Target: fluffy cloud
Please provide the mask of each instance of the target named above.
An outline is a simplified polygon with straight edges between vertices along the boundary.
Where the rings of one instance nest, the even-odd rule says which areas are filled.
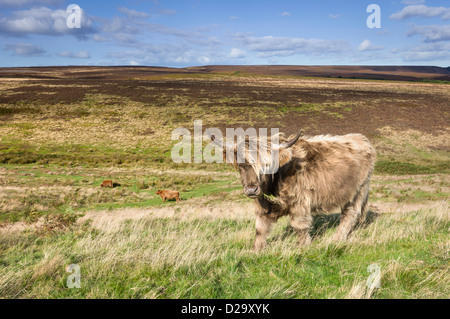
[[[371,41],[366,39],[362,41],[358,48],[359,51],[371,51],[382,50],[385,48],[382,46],[377,46],[372,44]]]
[[[406,5],[415,5],[425,3],[425,0],[402,0],[402,3]]]
[[[92,21],[82,10],[81,17],[81,28],[68,28],[67,23],[67,18],[71,15],[64,10],[54,10],[44,7],[28,9],[26,10],[20,10],[12,12],[10,15],[1,17],[0,20],[0,34],[16,37],[25,37],[32,34],[36,34],[56,36],[70,34],[80,39],[85,39],[87,34],[93,33]]]
[[[232,48],[231,52],[229,53],[229,57],[232,58],[244,58],[246,56],[246,52],[238,48]]]
[[[118,11],[124,14],[129,18],[145,18],[143,19],[150,17],[150,14],[149,14],[145,12],[138,11],[131,9],[126,8],[126,7],[123,6],[118,8]]]
[[[115,33],[114,32],[113,37],[118,43],[119,44],[133,44],[138,42],[136,37],[132,34],[119,32],[120,33]]]
[[[171,16],[177,13],[177,10],[167,9],[161,9],[157,11],[159,12],[158,13],[162,15],[169,16]]]
[[[332,54],[345,52],[351,50],[351,45],[345,40],[333,40],[311,39],[280,37],[267,36],[265,37],[256,37],[241,35],[237,35],[236,39],[240,41],[242,45],[252,51],[258,52],[260,57],[264,58],[278,56],[290,56],[298,54],[302,54],[320,56],[326,56]]]
[[[211,63],[212,59],[211,61],[211,58],[205,56],[201,56],[199,57],[198,57],[197,61],[201,63],[202,64],[207,64]]]
[[[5,50],[14,52],[14,55],[25,57],[30,57],[43,56],[46,52],[45,50],[37,46],[30,44],[23,43],[20,43],[16,44],[6,44],[4,47]]]
[[[82,51],[74,53],[69,51],[65,51],[58,53],[58,56],[66,58],[79,59],[89,59],[91,56],[89,52],[87,51]]]
[[[409,18],[418,16],[419,17],[425,17],[429,18],[436,17],[440,16],[442,19],[446,20],[450,19],[450,8],[442,7],[429,7],[425,5],[411,5],[413,6],[408,6],[404,8],[399,12],[395,13],[390,16],[391,19],[400,20],[404,20]]]
[[[133,21],[133,19],[131,19],[120,17],[114,17],[110,19],[103,19],[102,22],[101,31],[110,33],[114,33],[118,32],[125,33],[137,34],[140,30],[139,29]]]
[[[444,59],[450,59],[450,43],[433,43],[429,44],[425,44],[420,46],[405,49],[401,54],[405,62],[428,61],[438,61]]]
[[[100,31],[107,34],[108,38],[112,38],[118,41],[119,44],[123,44],[138,43],[136,36],[143,33],[147,34],[152,33],[164,36],[172,36],[193,44],[213,46],[221,43],[216,37],[207,37],[201,32],[185,30],[169,27],[165,25],[154,23],[150,23],[142,20],[120,17],[114,17],[110,19],[101,19],[102,26],[100,27]],[[102,38],[106,37],[103,33]]]
[[[96,42],[108,42],[109,40],[108,38],[98,34],[94,34],[92,37],[92,40]]]
[[[415,26],[408,32],[408,36],[418,35],[422,36],[425,42],[433,42],[446,41],[450,41],[450,25],[430,25],[428,26]]]
[[[64,4],[64,0],[0,0],[0,7],[13,8],[18,8],[27,6],[27,7],[39,5],[44,5],[48,6],[59,5]]]

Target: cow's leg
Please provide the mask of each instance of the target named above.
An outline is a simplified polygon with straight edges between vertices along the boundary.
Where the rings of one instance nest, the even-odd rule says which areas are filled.
[[[298,243],[301,245],[309,245],[311,242],[310,230],[312,223],[312,219],[310,207],[299,204],[290,209],[290,224],[296,231],[298,235]]]
[[[358,222],[362,220],[365,216],[367,208],[368,195],[369,189],[369,183],[364,184],[352,202],[348,203],[344,208],[341,214],[340,223],[336,233],[332,236],[332,240],[337,241],[346,240],[351,232]]]
[[[370,182],[368,182],[362,187],[361,192],[362,199],[361,206],[361,212],[359,217],[358,220],[359,225],[361,225],[366,221],[368,208],[368,200],[369,194]]]
[[[254,249],[255,251],[259,251],[264,248],[266,244],[266,240],[269,234],[272,227],[272,220],[262,214],[257,213],[255,227],[256,225],[256,237],[254,245]]]
[[[357,209],[355,203],[349,203],[343,208],[340,218],[340,223],[336,232],[333,235],[331,240],[336,241],[346,240],[351,231],[356,224],[358,217]]]

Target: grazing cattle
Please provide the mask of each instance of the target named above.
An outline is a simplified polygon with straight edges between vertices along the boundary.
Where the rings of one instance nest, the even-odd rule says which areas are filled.
[[[101,185],[102,189],[104,187],[109,188],[113,188],[114,186],[114,184],[112,180],[104,180]]]
[[[163,190],[159,190],[154,194],[159,195],[160,195],[164,203],[166,200],[170,200],[175,199],[178,203],[181,199],[180,198],[179,192],[177,191]]]
[[[272,144],[270,140],[266,143],[259,146],[257,154],[270,154],[274,151],[278,151],[279,167],[277,172],[273,174],[260,174],[264,166],[259,155],[255,161],[248,150],[249,139],[244,140],[246,149],[242,163],[238,163],[237,151],[240,145],[231,145],[234,150],[234,159],[228,159],[239,172],[245,195],[253,199],[256,207],[256,238],[254,246],[255,250],[260,250],[265,246],[267,237],[273,223],[283,216],[288,215],[292,226],[298,234],[298,240],[300,244],[307,244],[311,243],[310,229],[312,222],[312,211],[331,212],[338,209],[341,213],[340,224],[336,232],[333,236],[333,240],[342,240],[346,239],[358,221],[362,221],[367,210],[370,179],[374,168],[376,154],[374,149],[366,137],[359,134],[352,134],[341,136],[323,136],[301,137],[301,132],[289,141],[281,137],[281,144]],[[223,143],[217,141],[212,135],[211,139],[217,144],[223,147]],[[226,158],[225,147],[223,156]]]

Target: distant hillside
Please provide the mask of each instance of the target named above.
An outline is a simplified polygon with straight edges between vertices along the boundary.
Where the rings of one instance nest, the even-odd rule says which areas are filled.
[[[249,66],[212,66],[194,67],[188,69],[210,73],[233,73],[237,72],[250,73],[265,75],[284,75],[295,76],[318,77],[348,78],[365,79],[394,80],[416,81],[421,79],[450,81],[450,68],[445,68],[430,66],[291,66],[288,65],[284,66],[280,65],[264,66]]]
[[[431,66],[307,66],[285,65],[261,65],[257,66],[249,65],[213,65],[209,66],[200,66],[184,68],[176,68],[145,66],[77,66],[41,67],[0,68],[0,78],[21,78],[44,79],[126,79],[177,73],[207,74],[222,73],[237,74],[241,73],[248,74],[286,76],[321,77],[363,79],[413,81],[432,80],[450,81],[450,67],[446,68]]]

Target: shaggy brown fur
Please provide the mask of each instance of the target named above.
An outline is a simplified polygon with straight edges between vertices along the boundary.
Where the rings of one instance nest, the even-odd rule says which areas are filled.
[[[102,189],[104,187],[109,188],[113,188],[114,186],[114,184],[112,180],[104,180],[101,185]]]
[[[245,194],[254,199],[256,207],[256,232],[255,249],[259,250],[264,247],[273,222],[277,221],[281,216],[290,215],[290,225],[298,232],[300,244],[308,244],[311,240],[309,232],[312,221],[312,212],[317,211],[329,212],[337,209],[341,210],[341,220],[337,232],[333,235],[333,240],[342,240],[346,239],[358,221],[363,219],[367,210],[370,178],[374,168],[376,153],[367,138],[359,134],[351,134],[343,136],[323,136],[305,137],[298,139],[292,147],[280,148],[279,153],[279,171],[272,175],[260,175],[257,166],[248,163],[234,164],[239,170]]]
[[[178,202],[181,200],[178,191],[160,190],[159,190],[154,194],[159,195],[160,195],[164,203],[166,200],[170,200],[174,199]]]
[[[120,183],[114,182],[111,180],[104,180],[101,185],[102,189],[103,187],[110,188],[120,187],[121,185]]]

